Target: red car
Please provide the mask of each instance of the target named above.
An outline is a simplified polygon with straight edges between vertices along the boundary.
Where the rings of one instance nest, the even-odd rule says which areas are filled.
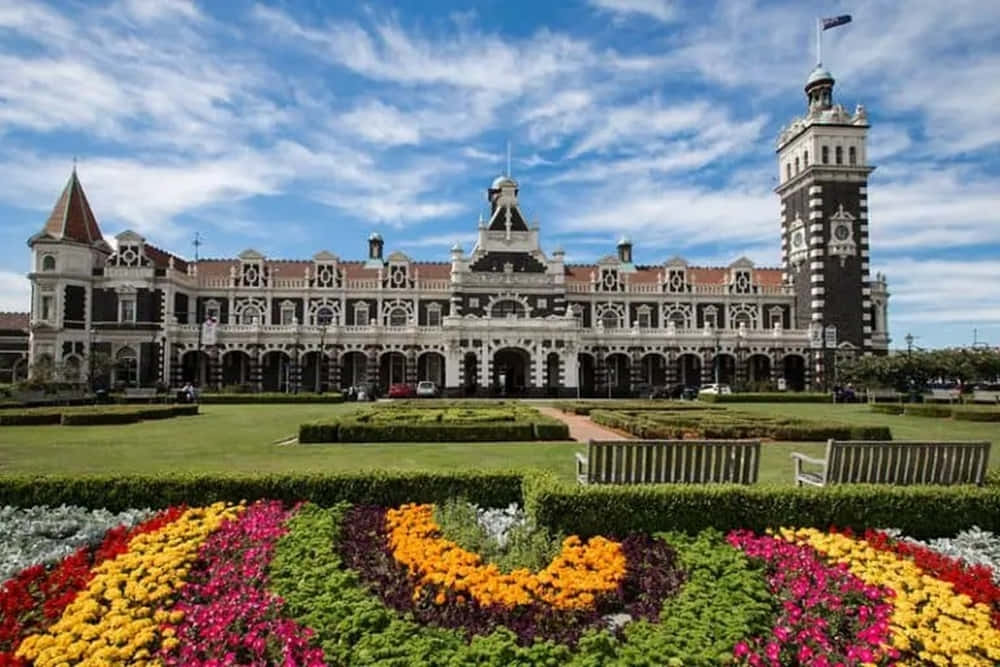
[[[415,389],[410,385],[401,383],[391,385],[388,391],[388,398],[414,398],[416,395]]]

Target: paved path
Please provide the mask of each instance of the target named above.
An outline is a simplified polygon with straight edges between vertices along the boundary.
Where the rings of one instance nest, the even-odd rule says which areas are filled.
[[[626,440],[624,436],[616,432],[594,423],[586,416],[567,413],[549,406],[535,406],[541,413],[547,416],[555,418],[567,424],[569,428],[571,438],[580,442],[586,442],[591,439],[598,440]]]

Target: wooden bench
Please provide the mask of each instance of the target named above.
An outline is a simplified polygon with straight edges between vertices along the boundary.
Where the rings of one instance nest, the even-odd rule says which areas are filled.
[[[902,400],[902,394],[892,389],[868,389],[866,393],[868,403],[873,403],[881,401],[892,401],[897,402]]]
[[[125,401],[146,401],[151,402],[157,399],[157,389],[154,387],[139,387],[137,388],[125,388],[123,396]]]
[[[576,453],[576,479],[583,484],[713,483],[730,483],[751,484],[757,482],[760,457],[760,440],[643,440],[599,441],[589,440],[587,456]]]
[[[1000,404],[1000,391],[996,390],[973,390],[972,402],[977,403],[985,403]]]
[[[877,483],[907,485],[914,484],[983,484],[991,443],[974,441],[940,442],[886,441],[838,441],[830,439],[827,445],[825,458],[818,459],[796,452],[791,455],[795,462],[795,480],[797,487],[805,484],[822,487],[828,484],[859,483]],[[808,472],[803,469],[803,463],[820,467],[817,472]]]
[[[923,395],[923,397],[925,402],[939,402],[937,401],[952,403],[959,401],[960,397],[960,389],[932,389]]]

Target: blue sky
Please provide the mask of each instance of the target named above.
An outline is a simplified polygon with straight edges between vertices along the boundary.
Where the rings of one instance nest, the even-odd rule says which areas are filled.
[[[190,256],[194,231],[205,236],[204,256],[231,256],[249,246],[277,258],[308,258],[321,249],[359,259],[369,231],[380,230],[389,250],[400,249],[421,260],[443,260],[455,240],[469,249],[489,181],[504,170],[506,141],[513,143],[513,169],[528,218],[539,221],[546,248],[563,245],[571,262],[592,262],[611,251],[618,234],[632,235],[639,263],[659,263],[674,255],[717,266],[743,255],[771,267],[780,260],[774,143],[779,128],[804,110],[802,86],[813,63],[814,17],[851,13],[855,22],[824,34],[824,62],[837,79],[835,98],[849,108],[865,103],[872,123],[869,157],[878,167],[870,183],[872,269],[889,275],[891,298],[890,329],[898,346],[909,331],[926,347],[970,343],[976,327],[980,340],[1000,343],[1000,3],[958,0],[947,2],[796,2],[619,0],[362,3],[310,0],[210,3],[179,0],[116,0],[109,2],[0,1],[0,310],[23,310],[27,303],[28,236],[40,228],[78,156],[80,176],[106,236],[132,227],[159,246]]]

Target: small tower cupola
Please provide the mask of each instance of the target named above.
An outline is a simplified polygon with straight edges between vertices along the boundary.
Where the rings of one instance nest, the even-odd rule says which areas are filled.
[[[382,260],[384,243],[381,234],[374,232],[368,237],[368,260]]]
[[[832,92],[835,81],[832,75],[821,64],[817,64],[808,77],[805,87],[808,103],[809,113],[821,112],[832,108],[833,102]]]
[[[517,203],[517,197],[519,189],[518,183],[510,176],[504,175],[496,178],[488,189],[487,194],[488,199],[491,204],[491,211],[495,211],[498,205],[509,205]]]
[[[632,240],[627,236],[622,236],[617,243],[617,249],[619,261],[624,264],[628,264],[632,262],[632,251],[633,247]]]

